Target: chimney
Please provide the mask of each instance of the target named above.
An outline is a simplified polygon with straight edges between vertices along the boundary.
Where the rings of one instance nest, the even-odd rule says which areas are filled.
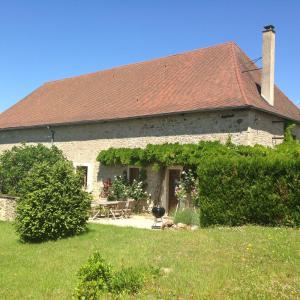
[[[274,87],[275,65],[275,28],[272,24],[264,27],[263,35],[262,64],[263,64],[262,71],[261,94],[261,95],[270,105],[274,106]]]

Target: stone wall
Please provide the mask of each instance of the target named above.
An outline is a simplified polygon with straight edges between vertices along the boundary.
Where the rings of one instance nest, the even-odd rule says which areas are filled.
[[[63,151],[67,158],[74,162],[77,166],[81,164],[89,165],[89,178],[92,178],[92,184],[89,190],[95,197],[99,196],[103,178],[111,177],[114,171],[100,166],[96,159],[99,152],[110,147],[144,147],[150,143],[158,144],[167,142],[192,143],[196,143],[202,140],[217,140],[225,142],[230,132],[233,142],[240,144],[248,144],[248,120],[249,112],[244,110],[238,111],[213,112],[173,115],[161,117],[154,117],[134,119],[119,121],[97,123],[82,125],[61,126],[53,128],[55,132],[55,140],[54,144]],[[50,146],[51,134],[45,126],[44,128],[38,128],[4,131],[0,131],[0,152],[22,142],[30,143],[42,143]],[[106,173],[110,173],[109,177]]]
[[[5,221],[11,221],[15,219],[16,200],[16,199],[17,198],[4,195],[0,195],[0,220]]]
[[[263,112],[255,111],[250,111],[249,116],[249,128],[248,133],[249,142],[248,140],[249,145],[253,145],[258,144],[266,146],[272,147],[279,144],[283,142],[284,138],[284,133],[285,123],[283,119]],[[291,131],[299,141],[300,138],[300,126],[298,125]]]
[[[148,143],[159,144],[168,142],[191,143],[197,143],[201,140],[218,140],[225,143],[230,133],[233,142],[237,144],[252,145],[258,143],[268,146],[274,145],[275,138],[283,135],[283,122],[273,122],[281,120],[268,114],[245,110],[233,110],[231,111],[207,112],[132,119],[88,124],[53,127],[55,133],[54,144],[63,151],[67,158],[73,162],[75,166],[82,165],[88,166],[88,182],[90,182],[88,189],[95,197],[99,197],[103,179],[110,178],[124,170],[120,167],[108,168],[101,165],[95,160],[99,152],[110,147],[145,147]],[[40,143],[50,146],[51,134],[45,126],[44,128],[40,128],[0,131],[0,152],[20,143],[25,142],[29,144]],[[149,192],[154,194],[158,175],[148,171]]]

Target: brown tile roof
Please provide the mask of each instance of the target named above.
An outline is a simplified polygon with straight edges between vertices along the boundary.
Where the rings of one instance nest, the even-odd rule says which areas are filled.
[[[300,120],[299,109],[276,86],[275,93],[275,104],[273,108],[259,95],[260,71],[243,72],[250,69],[257,68],[237,45],[231,42],[150,61],[148,61],[124,66],[94,73],[46,83],[12,107],[0,115],[0,129],[84,122],[130,118],[155,115],[216,109],[252,107],[282,116],[289,119]]]

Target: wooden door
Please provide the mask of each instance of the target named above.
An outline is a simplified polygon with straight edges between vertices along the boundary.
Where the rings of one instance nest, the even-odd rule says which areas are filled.
[[[173,169],[175,170],[170,169],[172,170],[169,170],[169,190],[168,194],[169,206],[168,208],[169,212],[176,209],[176,208],[178,201],[178,200],[175,194],[175,190],[180,180],[180,176],[181,172],[180,170]]]

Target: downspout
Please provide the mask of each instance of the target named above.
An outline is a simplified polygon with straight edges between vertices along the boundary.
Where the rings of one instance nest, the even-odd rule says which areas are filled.
[[[51,139],[51,146],[52,148],[54,146],[54,142],[55,132],[50,126],[47,126],[48,132],[49,130],[50,136],[49,136]]]

